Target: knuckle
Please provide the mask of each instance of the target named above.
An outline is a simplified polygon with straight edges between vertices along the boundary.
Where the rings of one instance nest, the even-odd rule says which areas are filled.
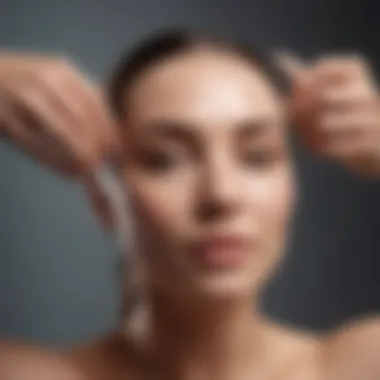
[[[68,59],[64,58],[52,58],[39,67],[39,69],[36,73],[39,78],[48,81],[67,80],[68,76],[70,76],[74,70],[74,66]]]

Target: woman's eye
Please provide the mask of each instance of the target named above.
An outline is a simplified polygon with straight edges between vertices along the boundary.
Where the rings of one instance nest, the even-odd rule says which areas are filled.
[[[273,150],[265,149],[253,149],[243,154],[243,159],[245,164],[250,167],[261,168],[272,165],[277,160],[279,155],[275,152]]]
[[[177,167],[181,163],[181,158],[177,155],[164,152],[149,152],[143,154],[140,160],[141,165],[146,169],[152,171],[164,171],[171,170]]]

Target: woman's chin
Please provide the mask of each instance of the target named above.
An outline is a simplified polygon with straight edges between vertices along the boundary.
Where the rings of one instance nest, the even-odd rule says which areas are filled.
[[[251,297],[254,291],[254,285],[252,280],[252,276],[248,276],[242,273],[227,272],[225,273],[216,273],[203,275],[196,280],[194,284],[194,289],[197,294],[202,297],[206,297],[212,299],[235,299]]]
[[[222,300],[247,299],[251,300],[253,295],[257,293],[258,288],[260,288],[261,282],[260,276],[256,276],[245,268],[240,270],[218,271],[204,271],[196,273],[187,273],[182,275],[180,280],[166,277],[162,277],[152,285],[156,290],[161,289],[162,293],[177,297],[184,298],[188,300],[192,299],[195,301],[198,299],[212,301]]]

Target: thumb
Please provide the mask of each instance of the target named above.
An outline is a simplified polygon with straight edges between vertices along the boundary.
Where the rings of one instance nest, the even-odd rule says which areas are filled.
[[[316,90],[318,87],[310,64],[305,62],[306,61],[292,53],[286,52],[277,52],[274,58],[276,63],[290,81],[291,87],[290,96],[286,100],[289,119],[299,134],[306,145],[317,152],[323,142],[322,138],[315,125],[316,117],[319,111],[319,103],[316,96]]]
[[[274,54],[274,58],[276,63],[282,72],[290,79],[291,87],[290,95],[287,101],[287,105],[290,119],[296,122],[294,124],[304,124],[309,122],[309,116],[313,115],[315,110],[314,91],[315,86],[313,82],[313,78],[310,67],[304,60],[295,54],[287,51],[279,51]]]

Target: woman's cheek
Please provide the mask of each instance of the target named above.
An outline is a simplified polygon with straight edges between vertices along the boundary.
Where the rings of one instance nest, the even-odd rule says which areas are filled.
[[[260,216],[261,222],[269,228],[281,227],[288,222],[292,215],[297,193],[292,171],[290,170],[283,171],[257,180],[251,186],[251,192],[250,197],[252,201],[252,206]]]
[[[136,217],[143,221],[145,225],[147,224],[159,230],[160,233],[171,232],[175,231],[180,226],[185,224],[191,213],[189,209],[191,205],[189,203],[191,192],[189,181],[184,178],[177,178],[155,179],[141,178],[133,183],[132,202],[135,205]]]

